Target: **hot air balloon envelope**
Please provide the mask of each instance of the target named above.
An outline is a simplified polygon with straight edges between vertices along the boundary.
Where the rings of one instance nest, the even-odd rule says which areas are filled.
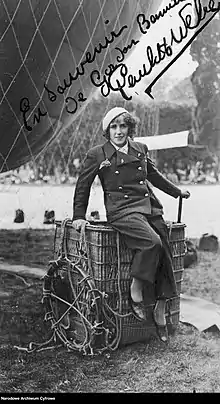
[[[0,72],[0,128],[1,132],[0,143],[0,172],[12,170],[29,161],[36,156],[67,126],[80,114],[96,89],[91,80],[91,72],[96,70],[102,74],[109,65],[114,63],[117,52],[115,48],[127,46],[132,38],[140,37],[136,17],[142,11],[146,16],[156,11],[162,2],[162,0],[66,0],[5,0],[0,2],[0,53],[1,57]]]

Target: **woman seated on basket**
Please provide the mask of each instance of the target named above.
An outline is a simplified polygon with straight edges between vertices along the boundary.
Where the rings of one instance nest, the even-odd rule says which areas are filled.
[[[115,107],[108,112],[103,119],[102,126],[104,135],[107,140],[104,144],[94,147],[89,150],[81,168],[75,190],[73,208],[73,224],[76,230],[80,231],[85,222],[85,217],[89,199],[90,188],[97,174],[99,178],[104,192],[104,200],[108,222],[114,229],[122,234],[128,248],[133,250],[134,256],[131,266],[130,302],[134,313],[140,320],[146,320],[146,316],[143,299],[143,289],[144,283],[149,282],[155,286],[156,303],[153,313],[153,318],[157,328],[158,334],[162,341],[167,342],[167,330],[165,316],[165,308],[166,300],[175,297],[177,293],[172,264],[172,258],[168,238],[168,232],[166,224],[163,218],[163,208],[160,202],[154,194],[149,183],[175,198],[180,197],[187,198],[191,195],[188,191],[184,192],[162,175],[148,156],[148,149],[146,145],[132,140],[136,132],[136,121],[126,109],[119,107]]]

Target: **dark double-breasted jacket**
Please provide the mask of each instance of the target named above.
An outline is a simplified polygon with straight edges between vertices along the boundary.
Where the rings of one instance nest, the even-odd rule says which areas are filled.
[[[91,186],[96,176],[98,175],[104,192],[104,201],[107,219],[110,222],[131,213],[142,213],[148,215],[163,215],[163,208],[160,202],[153,192],[150,183],[157,188],[175,198],[180,197],[181,190],[164,177],[157,169],[155,165],[148,156],[148,149],[146,145],[129,139],[128,154],[117,151],[109,141],[103,144],[90,149],[82,165],[80,174],[75,188],[73,212],[73,220],[78,219],[85,219],[89,198]]]

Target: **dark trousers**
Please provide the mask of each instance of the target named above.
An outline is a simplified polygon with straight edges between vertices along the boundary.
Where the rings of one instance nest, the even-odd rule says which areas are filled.
[[[112,227],[122,235],[128,248],[132,250],[134,254],[131,266],[131,277],[133,277],[153,284],[155,289],[154,293],[156,298],[161,298],[168,299],[177,295],[176,285],[173,271],[172,256],[169,244],[168,234],[168,230],[165,222],[161,216],[152,216],[152,217],[138,213],[132,213],[110,223]]]

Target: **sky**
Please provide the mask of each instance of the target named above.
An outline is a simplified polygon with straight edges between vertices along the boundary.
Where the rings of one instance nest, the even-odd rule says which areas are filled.
[[[181,4],[172,9],[162,18],[154,24],[152,24],[147,34],[142,36],[138,45],[136,45],[135,49],[126,61],[126,63],[129,68],[129,72],[136,74],[144,62],[148,67],[148,62],[146,54],[146,47],[150,45],[156,54],[156,44],[162,40],[164,36],[169,40],[171,26],[175,34],[179,37],[179,27],[184,25],[178,13],[180,9],[184,6],[184,0]],[[175,83],[192,74],[197,65],[192,59],[190,55],[190,48],[188,48],[181,56],[167,71],[164,76],[169,82],[173,80]],[[154,68],[152,73],[148,77],[150,83],[157,75],[171,60],[176,55],[177,55],[182,48],[188,41],[193,34],[192,30],[184,41],[180,44],[173,46],[173,54],[172,58],[167,58]],[[139,85],[137,84],[133,90],[139,93],[147,87],[142,81]],[[164,0],[158,11],[161,10],[173,0]],[[187,7],[187,14],[192,12],[192,7]]]

